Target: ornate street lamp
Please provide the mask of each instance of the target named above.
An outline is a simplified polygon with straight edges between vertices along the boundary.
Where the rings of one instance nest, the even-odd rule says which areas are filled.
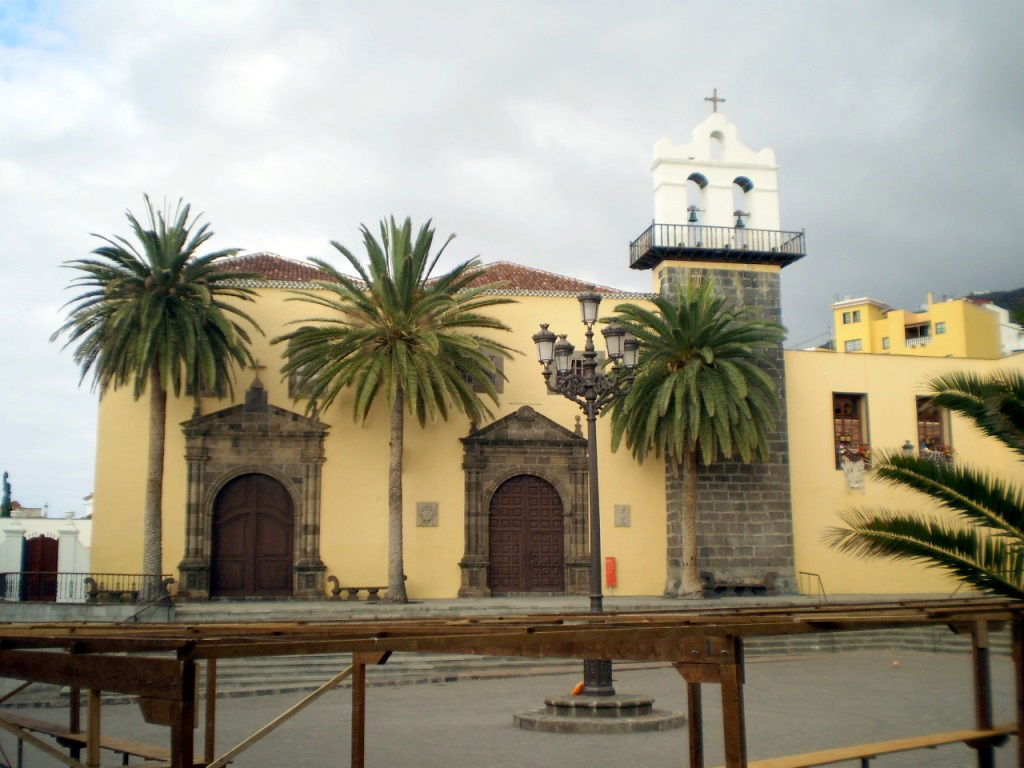
[[[533,336],[545,383],[549,391],[560,394],[576,403],[584,412],[587,422],[587,444],[588,454],[590,553],[589,584],[590,611],[594,613],[603,613],[599,494],[596,429],[597,418],[606,407],[627,393],[632,383],[639,350],[639,341],[618,324],[611,323],[602,330],[612,367],[606,372],[598,372],[597,353],[593,341],[593,329],[602,297],[597,292],[587,291],[578,296],[586,337],[581,368],[577,371],[570,369],[574,347],[563,334],[557,336],[548,329],[548,324],[541,324],[541,330]],[[584,660],[584,695],[614,695],[611,660]],[[552,361],[555,367],[554,376],[551,370]]]

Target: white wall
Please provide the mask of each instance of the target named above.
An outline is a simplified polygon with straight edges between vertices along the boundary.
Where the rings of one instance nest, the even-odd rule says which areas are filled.
[[[708,179],[708,185],[703,191],[699,224],[703,225],[731,227],[735,225],[733,192],[734,180],[741,175],[749,178],[754,187],[744,197],[743,208],[752,215],[744,220],[747,227],[774,230],[780,230],[777,171],[773,149],[751,150],[739,141],[736,126],[728,122],[721,113],[713,113],[692,131],[691,142],[677,146],[666,136],[655,144],[652,168],[655,200],[655,222],[666,224],[687,224],[687,180],[692,173],[700,173]],[[711,151],[714,136],[720,136],[721,154],[716,160]]]

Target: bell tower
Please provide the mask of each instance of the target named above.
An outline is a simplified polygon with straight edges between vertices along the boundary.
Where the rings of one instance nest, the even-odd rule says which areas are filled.
[[[676,262],[767,265],[781,268],[804,256],[804,232],[781,230],[778,191],[778,169],[772,149],[751,150],[739,141],[736,126],[728,122],[722,113],[714,112],[693,130],[690,143],[675,145],[667,136],[659,139],[654,148],[652,169],[654,192],[654,222],[630,245],[630,266],[635,269],[652,269],[657,280],[663,262]]]
[[[735,306],[753,307],[764,319],[781,323],[780,270],[804,256],[804,232],[781,230],[778,191],[778,169],[772,149],[751,150],[739,141],[736,127],[719,112],[717,90],[711,99],[714,111],[692,131],[690,142],[676,146],[667,136],[655,143],[652,167],[655,221],[630,244],[630,268],[651,270],[656,293],[668,294],[691,279],[712,280],[716,291]],[[781,346],[769,355],[782,406],[774,429],[768,436],[769,456],[756,465],[722,461],[701,469],[699,481],[698,552],[699,569],[721,580],[761,580],[774,572],[781,592],[795,590],[783,353]],[[666,463],[666,496],[668,509],[666,594],[672,594],[682,563],[682,478],[675,467]]]

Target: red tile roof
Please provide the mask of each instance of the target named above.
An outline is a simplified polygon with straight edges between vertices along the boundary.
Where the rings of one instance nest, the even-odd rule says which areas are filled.
[[[312,264],[284,258],[275,254],[261,252],[236,256],[221,262],[221,266],[225,271],[248,272],[256,273],[264,276],[268,281],[297,283],[310,283],[316,280],[325,280],[329,278],[319,268]]]
[[[621,289],[598,285],[555,273],[505,261],[500,261],[482,265],[479,276],[472,281],[471,285],[479,285],[496,282],[505,282],[500,290],[512,292],[569,293],[574,295],[587,290],[595,290],[601,293],[624,293]]]
[[[497,291],[504,294],[550,294],[575,295],[586,290],[594,290],[607,295],[625,295],[629,292],[607,286],[598,285],[551,272],[504,261],[481,265],[479,273],[469,285],[475,286],[498,282],[503,283]],[[222,262],[222,267],[227,271],[250,272],[261,274],[270,282],[311,285],[316,280],[328,280],[328,276],[313,264],[284,258],[270,253],[261,252],[233,257]]]

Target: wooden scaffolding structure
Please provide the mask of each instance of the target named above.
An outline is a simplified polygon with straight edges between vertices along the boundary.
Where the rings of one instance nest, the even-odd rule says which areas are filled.
[[[149,766],[221,768],[251,745],[345,679],[352,678],[352,766],[362,768],[364,755],[366,665],[385,662],[392,652],[416,652],[528,657],[657,661],[670,663],[685,681],[688,706],[688,765],[703,768],[702,684],[720,686],[726,768],[797,768],[859,758],[864,766],[875,755],[962,741],[976,750],[979,768],[993,768],[995,747],[1010,734],[1018,735],[1017,765],[1024,768],[1020,737],[1024,720],[1024,603],[987,598],[862,604],[785,605],[713,610],[671,610],[661,612],[472,617],[370,621],[118,625],[91,623],[0,624],[0,677],[71,686],[74,703],[86,692],[86,725],[81,728],[79,705],[71,706],[67,728],[5,712],[0,715],[0,727],[73,768],[96,768],[103,749],[147,758]],[[748,763],[744,708],[744,642],[747,638],[923,626],[943,625],[971,637],[975,723],[960,730]],[[228,752],[215,754],[217,661],[228,658],[320,654],[352,653],[352,665]],[[104,737],[101,727],[101,691],[137,696],[147,719],[169,727],[169,748]],[[1015,723],[993,724],[988,651],[989,632],[1010,623],[1016,691]],[[200,760],[195,757],[194,728],[198,718],[197,667],[205,664],[204,735]],[[69,749],[67,755],[39,736],[54,736]]]

